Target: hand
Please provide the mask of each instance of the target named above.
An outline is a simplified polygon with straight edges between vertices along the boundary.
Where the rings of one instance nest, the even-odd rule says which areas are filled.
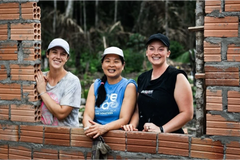
[[[106,131],[107,133],[107,131],[104,125],[101,125],[91,120],[88,121],[93,125],[91,126],[84,132],[87,137],[95,139],[96,138],[101,135],[103,135]]]
[[[38,93],[46,92],[46,88],[47,80],[48,82],[46,75],[45,77],[41,71],[38,71],[35,79],[37,83],[37,89]]]
[[[138,131],[138,129],[136,129],[132,124],[128,124],[126,125],[122,125],[121,128],[125,131]]]
[[[145,122],[143,131],[148,132],[161,132],[159,127],[157,126],[153,123],[146,123]]]

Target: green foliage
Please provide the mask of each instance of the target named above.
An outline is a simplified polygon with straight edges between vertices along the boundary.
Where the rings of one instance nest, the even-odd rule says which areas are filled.
[[[133,48],[135,50],[139,50],[145,47],[145,37],[138,33],[135,33],[129,36],[129,42],[128,40],[127,45],[129,48]]]
[[[136,52],[135,53],[133,49],[127,49],[123,51],[124,53],[125,61],[126,63],[124,72],[125,71],[127,73],[136,72],[140,72],[142,68],[143,60],[144,58],[141,53]]]
[[[182,46],[179,42],[175,41],[171,41],[170,44],[171,42],[170,49],[171,53],[169,58],[172,59],[174,59],[178,57],[183,53],[184,53],[184,49],[183,44]]]
[[[173,61],[178,62],[185,63],[189,63],[190,61],[190,59],[189,54],[190,54],[188,50],[187,52],[185,52],[174,59],[172,59]]]

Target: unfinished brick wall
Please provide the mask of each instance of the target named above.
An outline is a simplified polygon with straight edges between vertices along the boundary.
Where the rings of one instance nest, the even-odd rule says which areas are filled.
[[[112,148],[113,152],[109,154],[109,159],[145,159],[167,159],[178,158],[191,159],[195,158],[212,159],[240,159],[240,142],[239,138],[240,134],[239,114],[240,110],[239,65],[240,58],[239,20],[240,2],[225,2],[221,0],[215,0],[214,3],[206,2],[206,14],[204,36],[205,34],[204,49],[205,73],[200,76],[196,74],[196,78],[205,78],[206,84],[206,133],[200,137],[196,137],[189,135],[158,133],[132,132],[128,132],[117,130],[108,132],[103,136],[106,142]],[[86,137],[82,128],[58,127],[41,125],[40,120],[41,112],[39,108],[40,102],[36,89],[34,78],[36,71],[40,70],[41,44],[41,34],[40,9],[37,5],[37,0],[9,0],[5,1],[0,1],[0,159],[90,159],[92,140]]]

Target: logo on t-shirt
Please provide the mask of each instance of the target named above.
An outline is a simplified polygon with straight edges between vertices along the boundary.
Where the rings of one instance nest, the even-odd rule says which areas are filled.
[[[142,90],[141,93],[146,95],[151,96],[153,92],[153,90]]]
[[[101,106],[102,109],[105,110],[111,108],[117,108],[118,107],[117,96],[119,96],[115,93],[114,93],[110,95],[107,95],[107,98]]]

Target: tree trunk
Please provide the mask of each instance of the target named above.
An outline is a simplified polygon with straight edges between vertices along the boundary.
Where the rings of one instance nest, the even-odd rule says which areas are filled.
[[[114,25],[116,23],[117,19],[117,10],[118,0],[115,0],[115,6],[114,19]]]
[[[205,109],[205,83],[204,79],[197,79],[196,82],[196,86],[197,88],[195,97],[196,101],[196,136],[199,137],[203,135],[206,131],[205,130],[206,126]],[[196,73],[204,73],[204,59],[203,46],[203,42],[204,38],[203,31],[197,31],[196,34]],[[204,24],[204,0],[197,0],[196,3],[196,26],[203,26]]]
[[[95,28],[98,28],[98,0],[96,0],[95,3]]]
[[[83,13],[84,25],[84,29],[85,35],[87,30],[86,19],[86,9],[85,0],[83,0]]]
[[[57,0],[54,0],[54,10],[53,23],[53,33],[55,37],[56,29],[56,24],[57,10]]]
[[[68,0],[68,2],[65,14],[66,17],[72,18],[73,14],[73,0]]]
[[[169,33],[168,30],[168,0],[166,0],[165,3],[165,32],[167,33],[165,33],[168,38]]]
[[[142,1],[141,4],[141,5],[138,17],[137,21],[132,30],[132,32],[136,32],[135,31],[139,32],[139,25],[141,18],[145,5],[146,1]]]

